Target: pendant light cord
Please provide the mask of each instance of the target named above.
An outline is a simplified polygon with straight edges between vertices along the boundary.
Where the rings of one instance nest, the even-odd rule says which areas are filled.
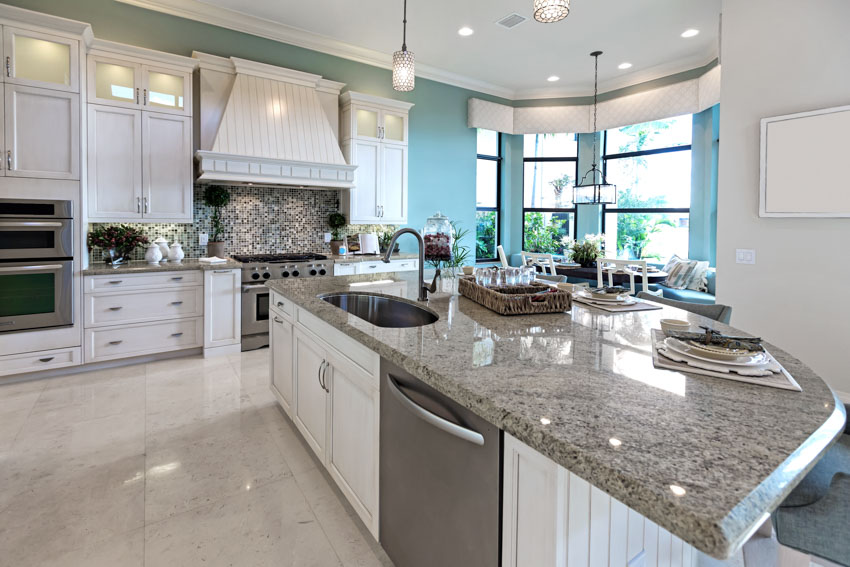
[[[598,87],[598,57],[603,53],[600,51],[596,51],[590,54],[595,58],[594,96],[593,132],[594,136],[593,141],[593,166],[595,169],[597,158],[597,109]]]
[[[402,51],[407,51],[406,42],[406,25],[407,21],[406,16],[406,8],[407,0],[404,0],[403,21],[403,38]]]

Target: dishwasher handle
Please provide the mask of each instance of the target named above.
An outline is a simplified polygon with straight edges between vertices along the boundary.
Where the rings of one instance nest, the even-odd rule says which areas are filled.
[[[458,438],[479,446],[484,446],[484,437],[479,433],[456,424],[432,413],[418,405],[400,390],[395,378],[388,372],[387,381],[389,390],[393,395],[406,409],[425,422]]]

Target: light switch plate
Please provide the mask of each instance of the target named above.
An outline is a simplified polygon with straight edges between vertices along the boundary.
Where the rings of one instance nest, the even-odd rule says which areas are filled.
[[[324,242],[327,243],[331,242],[332,237],[331,233],[326,233],[328,232],[324,233]]]
[[[199,244],[200,246],[204,246],[208,244],[208,242],[209,238],[207,233],[199,233]]]
[[[753,249],[736,249],[736,263],[741,264],[748,264],[752,265],[756,264],[756,251]]]

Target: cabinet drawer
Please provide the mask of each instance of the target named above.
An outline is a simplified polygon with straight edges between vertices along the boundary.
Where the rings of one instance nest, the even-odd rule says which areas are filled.
[[[334,263],[334,276],[356,275],[357,271],[357,263],[351,262],[345,263]]]
[[[77,365],[81,364],[81,350],[78,346],[73,348],[60,349],[5,356],[0,358],[0,376],[4,376],[23,373],[32,372]]]
[[[407,259],[405,260],[392,260],[389,266],[391,266],[391,271],[412,271],[418,269],[418,260],[414,259]]]
[[[273,291],[271,293],[271,302],[270,307],[279,312],[291,318],[293,315],[293,303],[278,293]]]
[[[186,271],[163,272],[132,274],[124,274],[85,276],[84,288],[86,293],[91,293],[101,291],[125,289],[138,289],[186,286],[203,284],[202,274],[201,270],[184,270]]]
[[[188,319],[180,319],[155,323],[136,324],[118,327],[106,327],[85,330],[85,346],[86,362],[90,362],[197,347],[203,345],[203,317]]]
[[[385,263],[379,260],[375,261],[362,262],[358,264],[357,269],[358,269],[357,273],[362,274],[381,273],[393,271],[392,263]]]
[[[85,327],[133,323],[170,319],[202,316],[204,311],[203,304],[203,287],[182,287],[157,291],[87,294],[84,299],[85,309]]]

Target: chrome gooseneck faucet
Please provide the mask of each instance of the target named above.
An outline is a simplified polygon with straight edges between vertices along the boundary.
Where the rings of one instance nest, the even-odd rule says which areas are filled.
[[[418,275],[419,301],[428,301],[428,292],[433,293],[436,291],[436,283],[441,270],[437,269],[433,280],[430,285],[425,283],[424,278],[424,262],[425,264],[424,251],[425,247],[423,238],[420,233],[411,228],[402,228],[394,233],[383,260],[386,264],[390,262],[392,252],[399,237],[404,234],[408,233],[413,235],[417,238],[419,254]]]

